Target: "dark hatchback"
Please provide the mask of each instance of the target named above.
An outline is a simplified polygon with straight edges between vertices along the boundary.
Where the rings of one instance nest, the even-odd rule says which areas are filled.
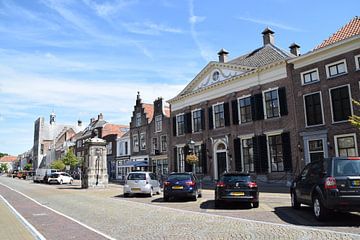
[[[219,207],[225,202],[234,202],[247,203],[251,203],[254,208],[259,208],[259,196],[258,187],[256,183],[248,173],[225,173],[216,184],[215,193],[215,207]]]
[[[292,207],[296,209],[300,208],[301,204],[304,204],[312,206],[315,217],[319,220],[326,220],[329,214],[332,210],[341,211],[360,211],[360,157],[333,157],[312,162],[305,166],[305,167],[301,173],[293,182],[290,189]]]
[[[171,173],[168,177],[164,183],[163,198],[164,202],[168,202],[170,198],[190,198],[195,201],[196,201],[198,197],[201,197],[201,183],[194,174],[190,172],[185,172],[187,173]]]

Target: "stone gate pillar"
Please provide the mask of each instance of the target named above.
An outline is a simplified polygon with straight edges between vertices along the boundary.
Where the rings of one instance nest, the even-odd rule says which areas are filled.
[[[82,184],[82,188],[106,188],[108,185],[107,162],[106,141],[97,137],[89,139],[85,143],[85,152],[84,163],[82,169],[83,176],[81,184]]]

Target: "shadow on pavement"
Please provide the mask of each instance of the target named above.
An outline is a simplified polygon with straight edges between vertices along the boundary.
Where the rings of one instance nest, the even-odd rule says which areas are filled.
[[[328,220],[321,222],[317,221],[314,217],[312,207],[307,207],[302,207],[298,210],[293,209],[290,207],[275,207],[274,212],[280,219],[288,223],[297,225],[310,226],[322,226],[343,227],[360,227],[360,215],[358,214],[352,213],[334,212],[330,214]]]
[[[216,207],[215,206],[215,201],[213,200],[209,200],[204,202],[203,201],[200,205],[200,208],[203,209],[215,209],[232,210],[247,210],[252,208],[251,204],[247,203],[238,203],[234,202],[230,203],[224,203],[220,205],[222,206]]]

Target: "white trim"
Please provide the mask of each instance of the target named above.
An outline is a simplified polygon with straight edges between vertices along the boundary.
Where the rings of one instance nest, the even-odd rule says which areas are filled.
[[[146,150],[146,146],[147,148],[146,144],[147,146],[146,139],[146,134],[147,133],[144,132],[140,133],[139,143],[140,149],[141,150]],[[141,142],[141,136],[144,136],[145,147],[143,149]]]
[[[320,82],[319,71],[318,73],[318,68],[315,68],[308,70],[300,73],[301,79],[301,84],[302,86],[311,84],[315,83]],[[308,74],[309,73],[313,72],[315,71],[317,76],[317,80],[315,81],[310,82],[306,83],[305,82],[304,75]]]
[[[164,135],[160,135],[160,147],[159,145],[160,149],[160,152],[167,152],[168,150],[169,145],[168,144],[168,139],[166,134],[162,134]],[[165,135],[166,141],[166,143],[167,147],[165,151],[164,150],[162,147],[162,139]]]
[[[178,134],[178,121],[177,120],[178,116],[184,115],[184,113],[180,113],[175,116],[176,131],[176,136],[181,136],[185,135],[185,116],[184,118],[184,122],[183,120],[184,126],[184,133],[181,135]]]
[[[252,120],[248,122],[242,123],[241,121],[241,117],[240,104],[240,100],[251,97],[251,94],[247,95],[244,95],[240,97],[237,98],[238,112],[238,124],[245,124],[251,122],[252,122]],[[251,104],[251,98],[250,101],[250,107],[252,107]]]
[[[241,139],[244,138],[242,139],[246,139],[251,138],[255,136],[255,134],[247,134],[243,135],[238,135],[237,137]]]
[[[278,108],[278,115],[277,117],[273,117],[269,118],[269,119],[273,119],[281,117],[280,110],[279,91],[278,93],[278,91],[279,87],[273,87],[275,88],[270,88],[266,90],[262,91],[263,108],[264,112],[264,119],[268,119],[266,110],[266,104],[265,97],[265,93],[272,91],[277,90],[277,94]]]
[[[196,133],[194,134],[202,132],[204,129],[202,129],[204,126],[201,126],[201,128],[199,131],[195,132],[194,131],[194,122],[193,113],[197,111],[200,111],[200,118],[201,122],[203,121],[201,112],[202,110],[202,108],[197,108],[191,111],[191,119],[192,129],[192,133]]]
[[[267,147],[268,163],[268,173],[271,173],[272,172],[272,168],[270,156],[270,152],[269,139],[270,136],[275,136],[280,135],[280,137],[283,132],[283,130],[278,130],[280,131],[267,132],[269,133],[263,133],[266,135]],[[285,170],[285,166],[282,167],[284,167],[284,170],[282,171],[274,171],[277,172],[286,172]],[[283,159],[283,165],[284,165],[284,157]],[[283,146],[283,141],[282,144]]]
[[[283,129],[278,129],[280,130],[275,130],[264,132],[265,135],[270,136],[282,134],[284,131]]]
[[[242,171],[245,171],[244,156],[243,144],[243,140],[245,140],[252,139],[254,136],[254,134],[250,135],[244,135],[241,137],[239,137],[240,141],[241,155],[241,159]],[[255,163],[254,154],[253,152],[253,157],[254,171],[255,173]],[[253,149],[254,151],[254,143],[252,147]],[[250,170],[249,172],[251,172]]]
[[[224,102],[217,102],[217,103],[212,105],[212,111],[213,119],[212,117],[213,123],[213,129],[219,129],[225,127],[225,115]],[[214,107],[219,105],[223,105],[224,122],[224,126],[218,127],[216,127],[215,120],[215,114]]]
[[[335,151],[336,156],[339,157],[338,146],[337,139],[339,138],[353,136],[354,138],[355,154],[355,156],[358,156],[358,149],[357,142],[356,133],[347,133],[349,134],[334,135],[334,139]]]
[[[140,142],[139,135],[137,132],[136,134],[132,134],[132,152],[138,152],[140,151]],[[136,136],[138,144],[137,150],[135,151],[135,143],[134,139],[135,141],[135,136]]]
[[[356,71],[360,70],[360,63],[359,65],[360,58],[360,54],[353,57],[355,58]]]
[[[325,125],[324,111],[323,108],[322,94],[321,91],[316,91],[318,92],[314,92],[306,94],[303,95],[303,101],[304,111],[305,123],[305,127],[307,128],[321,126]],[[321,108],[322,116],[322,122],[321,124],[311,125],[309,126],[307,123],[307,115],[306,106],[305,97],[316,94],[319,93],[320,95]]]
[[[348,73],[346,59],[343,59],[341,60],[327,64],[326,63],[325,67],[327,78],[328,79],[334,78],[338,76],[344,75]],[[341,73],[331,76],[330,75],[329,67],[340,64],[344,62],[345,72]]]
[[[219,140],[213,145],[214,161],[214,177],[215,179],[219,179],[220,175],[218,172],[218,164],[217,153],[221,153],[225,152],[226,160],[225,159],[226,166],[226,170],[228,173],[229,169],[229,168],[228,149],[227,151],[228,147],[225,141],[221,140]],[[217,150],[218,145],[221,144],[221,143],[225,145],[225,150]]]
[[[346,84],[338,86],[331,88],[329,88],[329,92],[330,102],[331,115],[332,119],[331,118],[332,124],[339,123],[349,122],[347,121],[349,120],[335,121],[334,120],[333,107],[332,103],[332,99],[331,90],[344,87],[346,86],[348,87],[349,97],[350,105],[351,115],[353,115],[353,107],[352,102],[351,89],[350,84]]]
[[[162,122],[163,118],[162,120],[163,116],[162,118],[163,115],[160,114],[160,115],[155,116],[154,120],[155,118],[155,133],[160,132],[162,132]],[[160,123],[161,122],[160,126],[160,130],[157,130],[157,118],[160,118],[161,119]]]
[[[314,153],[323,152],[323,156],[324,158],[326,157],[325,154],[325,146],[327,146],[324,138],[314,138],[312,139],[308,139],[307,142],[308,151],[307,151],[309,162],[311,162],[310,147],[309,142],[312,141],[316,141],[320,140],[322,141],[322,145],[323,149],[322,151],[312,151],[312,153]]]

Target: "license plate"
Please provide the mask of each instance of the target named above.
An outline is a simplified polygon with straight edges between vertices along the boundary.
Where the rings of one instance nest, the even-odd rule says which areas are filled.
[[[243,192],[231,192],[230,195],[235,196],[243,196],[246,194]]]
[[[360,186],[360,180],[354,180],[353,182],[352,180],[352,185],[355,186]]]
[[[183,189],[183,186],[173,186],[172,189],[177,189],[175,190]]]
[[[138,188],[131,188],[131,191],[140,191],[142,189]]]

